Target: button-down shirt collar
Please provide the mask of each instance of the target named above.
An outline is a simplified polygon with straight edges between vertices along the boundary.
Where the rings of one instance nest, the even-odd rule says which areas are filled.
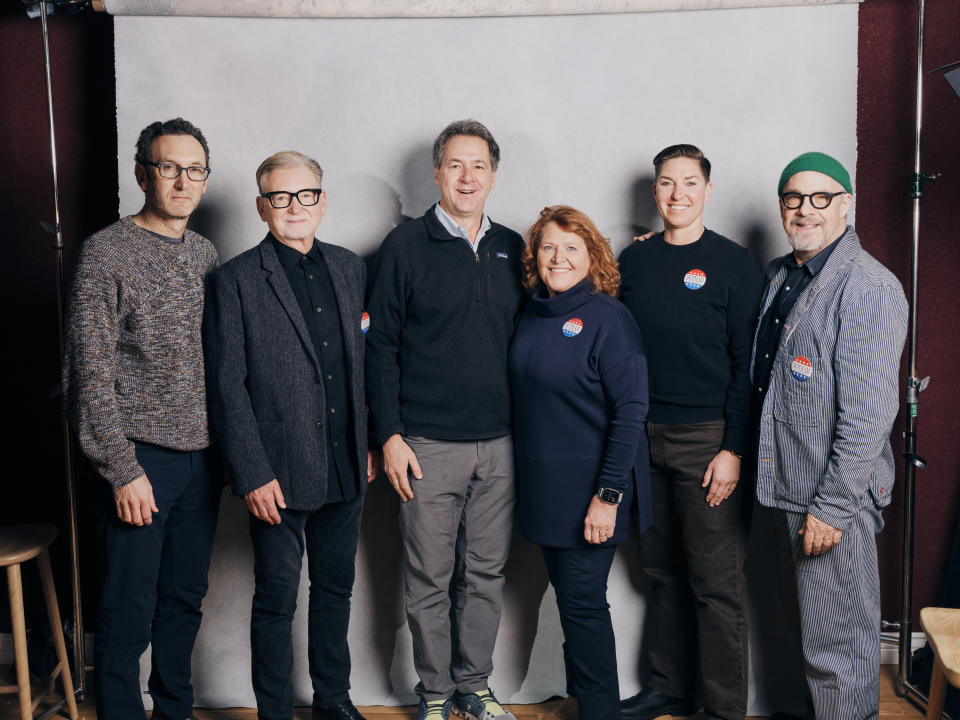
[[[811,277],[816,276],[826,263],[833,251],[836,247],[840,238],[838,238],[829,245],[804,263],[802,264],[808,271]],[[792,255],[787,258],[786,264],[789,271],[800,264],[795,261],[795,256]]]
[[[486,214],[483,215],[481,224],[474,244],[469,238],[469,234],[465,228],[457,224],[455,220],[437,203],[435,206],[435,213],[437,218],[446,230],[452,235],[464,238],[475,254],[478,249],[479,243],[482,238],[491,227],[491,222]]]
[[[301,260],[305,255],[299,251],[285,244],[273,237],[274,245],[280,263],[286,268],[291,270],[298,268]],[[321,255],[315,238],[307,255],[318,263],[324,263]]]

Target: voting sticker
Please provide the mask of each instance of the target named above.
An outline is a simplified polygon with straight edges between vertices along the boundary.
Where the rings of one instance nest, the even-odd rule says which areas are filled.
[[[571,318],[564,323],[562,327],[562,333],[564,336],[569,338],[577,336],[583,330],[583,322],[578,318]]]
[[[791,361],[791,374],[799,381],[804,382],[810,379],[812,375],[812,365],[810,360],[803,356],[798,356]]]
[[[691,290],[698,290],[704,286],[707,280],[706,275],[702,270],[694,268],[690,270],[685,274],[683,282],[686,287]]]
[[[367,334],[370,326],[370,317],[369,313],[365,311],[361,317],[361,321],[360,326],[362,334]]]

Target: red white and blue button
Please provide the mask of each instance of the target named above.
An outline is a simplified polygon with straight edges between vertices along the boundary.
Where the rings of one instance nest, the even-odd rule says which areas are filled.
[[[370,317],[369,313],[364,311],[361,317],[360,327],[363,334],[367,334],[370,326]]]
[[[791,363],[791,374],[799,381],[804,382],[810,379],[813,371],[811,361],[807,358],[803,356],[796,356]]]
[[[577,336],[583,330],[583,322],[578,318],[570,318],[562,325],[562,333],[565,337],[570,338]]]
[[[691,290],[698,290],[704,286],[707,280],[706,274],[700,269],[695,268],[688,271],[685,275],[683,281],[686,287]]]

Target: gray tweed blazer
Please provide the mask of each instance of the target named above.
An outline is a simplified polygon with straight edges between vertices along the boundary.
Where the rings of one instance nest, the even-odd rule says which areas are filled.
[[[277,478],[288,509],[313,510],[323,506],[327,491],[327,437],[324,425],[327,407],[320,366],[299,307],[268,235],[260,244],[224,264],[212,275],[204,315],[204,344],[211,431],[227,462],[234,493],[240,496]],[[364,335],[361,330],[366,274],[364,262],[352,252],[336,245],[317,243],[327,265],[337,299],[343,330],[357,453],[357,466],[361,475],[356,480],[360,493],[366,490],[367,412],[364,391]]]

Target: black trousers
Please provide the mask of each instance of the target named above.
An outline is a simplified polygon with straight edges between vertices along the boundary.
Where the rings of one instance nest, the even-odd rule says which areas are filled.
[[[250,516],[250,529],[254,552],[255,591],[251,619],[252,678],[260,720],[293,720],[294,698],[291,676],[293,667],[292,625],[300,584],[302,557],[306,549],[310,582],[308,616],[308,665],[314,693],[313,704],[317,707],[332,705],[349,698],[350,657],[347,642],[347,635],[363,499],[359,497],[348,501],[330,504],[314,511],[279,510],[282,522],[273,526]]]
[[[617,546],[569,548],[542,547],[541,548],[550,581],[554,588],[564,637],[564,660],[567,678],[567,692],[578,699],[580,720],[620,720],[619,691],[614,634],[606,594],[608,577]]]
[[[701,487],[706,467],[720,449],[724,430],[724,421],[680,425],[646,423],[650,444],[653,523],[639,539],[642,566],[651,583],[647,622],[646,640],[652,672],[649,685],[662,694],[677,697],[695,697],[698,674],[702,682],[703,704],[707,719],[743,720],[746,710],[747,688],[747,633],[743,560],[745,543],[741,502],[742,484],[718,506],[711,509],[705,501],[708,488]]]
[[[154,717],[181,720],[192,716],[191,654],[201,621],[201,603],[208,587],[207,579],[223,482],[214,449],[187,452],[173,450],[136,442],[136,456],[151,483],[159,512],[154,514],[151,525],[139,527],[124,523],[117,518],[112,492],[104,480],[99,480],[100,506],[99,560],[103,591],[98,611],[95,650],[97,715],[100,720],[130,720],[146,717],[141,696],[139,658],[152,643],[152,670],[147,684],[154,703]]]

